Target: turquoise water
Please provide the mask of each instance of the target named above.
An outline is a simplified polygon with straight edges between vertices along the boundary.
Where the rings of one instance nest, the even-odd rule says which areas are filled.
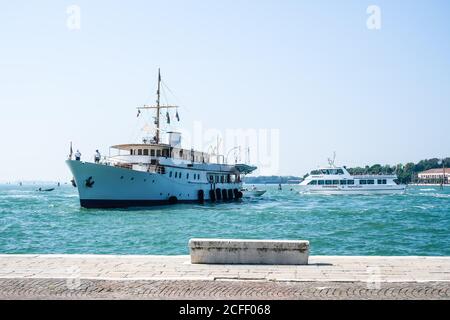
[[[406,194],[385,196],[337,196],[299,195],[286,186],[283,191],[278,191],[276,186],[261,186],[269,190],[262,198],[236,203],[193,205],[179,205],[137,210],[89,210],[80,208],[76,190],[70,186],[63,186],[52,192],[36,192],[37,186],[20,186],[2,185],[0,189],[0,253],[85,253],[108,254],[188,254],[187,244],[190,237],[289,239],[306,239],[311,241],[311,253],[315,255],[450,255],[450,187],[442,190],[437,187],[410,187]]]

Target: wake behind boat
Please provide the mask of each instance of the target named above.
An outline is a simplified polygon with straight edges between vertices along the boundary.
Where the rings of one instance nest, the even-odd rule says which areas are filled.
[[[178,106],[160,105],[161,77],[159,72],[156,106],[146,106],[138,108],[138,116],[144,111],[153,110],[157,113],[153,117],[156,128],[154,138],[143,138],[142,143],[134,143],[117,145],[110,147],[118,151],[118,155],[108,157],[102,162],[91,163],[72,160],[72,148],[70,158],[66,162],[74,176],[72,184],[78,188],[81,206],[87,208],[99,208],[134,207],[204,201],[228,201],[242,198],[242,176],[254,171],[257,167],[244,164],[236,164],[230,165],[220,161],[219,155],[181,148],[181,134],[177,132],[167,132],[168,138],[166,143],[161,142],[160,111],[165,109],[167,122],[170,123],[169,109],[176,110],[176,117],[179,122]],[[216,161],[213,163],[214,156]]]
[[[347,171],[346,167],[335,167],[334,159],[329,161],[330,166],[313,170],[299,185],[299,191],[306,193],[333,194],[394,194],[403,193],[406,189],[406,185],[398,184],[396,175],[352,175]]]

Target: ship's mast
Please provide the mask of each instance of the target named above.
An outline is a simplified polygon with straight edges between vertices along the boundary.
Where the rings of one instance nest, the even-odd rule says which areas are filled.
[[[159,130],[160,126],[160,89],[161,79],[160,68],[158,68],[158,84],[157,95],[157,99],[156,104],[157,102],[156,109],[156,144],[159,144],[160,138],[160,134]]]
[[[156,127],[155,139],[155,143],[158,144],[160,143],[160,109],[163,109],[178,108],[178,106],[162,105],[160,104],[161,82],[161,77],[160,68],[158,68],[158,78],[157,95],[156,106],[152,106],[144,105],[143,107],[139,107],[137,108],[138,110],[149,109],[156,109],[155,123]]]

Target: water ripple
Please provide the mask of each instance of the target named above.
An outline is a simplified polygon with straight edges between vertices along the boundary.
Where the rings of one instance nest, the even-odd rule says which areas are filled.
[[[269,190],[263,197],[238,203],[180,205],[134,210],[88,210],[79,207],[78,197],[75,189],[69,186],[63,186],[52,192],[38,193],[33,187],[0,186],[0,253],[86,253],[109,254],[188,254],[187,243],[191,237],[270,239],[307,239],[311,241],[311,254],[348,255],[450,255],[450,188],[410,187],[405,195],[379,196],[368,195],[362,196],[329,196],[300,194],[294,190],[278,191],[276,186],[263,186]]]

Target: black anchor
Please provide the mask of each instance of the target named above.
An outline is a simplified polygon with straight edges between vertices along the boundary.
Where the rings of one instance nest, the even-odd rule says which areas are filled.
[[[92,188],[93,184],[94,186],[95,181],[92,181],[92,176],[90,177],[87,179],[86,179],[85,183],[86,187],[91,188]]]

